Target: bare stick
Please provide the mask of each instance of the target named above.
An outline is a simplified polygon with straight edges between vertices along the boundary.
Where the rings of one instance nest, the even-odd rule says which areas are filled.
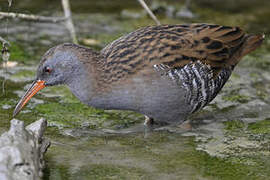
[[[12,0],[8,0],[8,5],[10,8],[12,4]]]
[[[4,65],[8,62],[10,55],[8,48],[8,46],[11,46],[9,42],[0,36],[0,41],[2,42],[1,57],[3,61],[3,65]],[[6,79],[5,77],[2,83],[2,92],[4,96],[5,94],[5,87]],[[5,73],[7,73],[7,69],[5,66]]]
[[[191,1],[192,0],[186,0],[185,5],[187,9],[190,9]]]
[[[10,46],[10,43],[6,40],[0,36],[0,43],[1,41],[3,45],[8,44],[6,45]]]
[[[159,21],[153,13],[149,8],[145,2],[143,1],[145,0],[138,0],[139,2],[147,12],[150,16],[156,23],[157,25],[161,25],[160,21]]]
[[[66,21],[68,19],[65,17],[53,17],[39,16],[31,14],[14,13],[10,12],[11,13],[1,12],[0,13],[0,17],[3,16],[1,17],[12,18],[17,18],[25,20],[35,21],[42,22],[50,22],[54,23]]]
[[[62,4],[65,16],[66,20],[67,18],[66,22],[66,26],[70,33],[73,43],[78,44],[77,37],[76,39],[76,34],[74,26],[72,19],[70,5],[69,0],[62,0]]]

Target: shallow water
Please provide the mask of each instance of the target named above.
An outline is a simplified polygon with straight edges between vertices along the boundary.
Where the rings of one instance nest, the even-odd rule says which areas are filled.
[[[45,179],[213,179],[268,179],[270,172],[270,106],[270,87],[270,41],[269,37],[270,27],[268,20],[270,16],[268,0],[261,1],[253,0],[248,3],[244,1],[199,0],[192,3],[192,10],[195,15],[193,19],[178,18],[172,17],[183,5],[184,1],[150,1],[162,23],[178,23],[205,22],[239,26],[251,33],[266,33],[266,40],[260,49],[243,59],[222,91],[214,101],[200,112],[191,117],[194,128],[192,132],[185,132],[173,127],[160,129],[146,136],[142,128],[143,116],[132,112],[114,111],[106,111],[90,108],[82,104],[64,87],[53,87],[47,88],[34,97],[17,118],[28,124],[44,116],[50,123],[45,135],[53,142],[46,155]],[[0,20],[0,35],[11,41],[11,60],[19,62],[18,67],[6,69],[0,68],[0,84],[5,77],[5,94],[0,93],[0,133],[8,129],[14,107],[33,79],[36,67],[41,56],[48,48],[60,43],[70,41],[67,30],[62,25],[9,21],[9,35],[5,35],[5,21]],[[154,25],[153,21],[147,17],[136,1],[125,3],[121,0],[113,1],[104,0],[100,1],[78,1],[72,2],[73,16],[80,44],[87,45],[97,50],[101,49],[108,43],[126,33],[150,24]],[[43,0],[33,2],[25,1],[15,1],[12,11],[40,13],[44,15],[62,15],[60,5],[55,1],[48,2]],[[4,2],[0,1],[0,10],[5,10]]]

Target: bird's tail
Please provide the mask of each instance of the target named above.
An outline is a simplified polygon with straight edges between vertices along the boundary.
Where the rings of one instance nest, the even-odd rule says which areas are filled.
[[[242,47],[243,47],[241,52],[240,55],[242,57],[249,53],[253,51],[261,45],[265,37],[264,33],[259,35],[247,35],[244,43]]]

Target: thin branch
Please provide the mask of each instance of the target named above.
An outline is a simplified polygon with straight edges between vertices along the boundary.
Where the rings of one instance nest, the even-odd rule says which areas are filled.
[[[4,47],[5,45],[6,43],[9,47],[10,45],[10,43],[6,40],[0,36],[0,43],[1,41]]]
[[[8,0],[8,5],[10,8],[12,4],[12,0]]]
[[[144,1],[145,0],[138,0],[139,2],[147,12],[150,16],[156,23],[157,25],[161,25],[161,23],[160,22],[150,9]]]
[[[64,12],[66,20],[66,26],[69,31],[70,34],[72,39],[73,43],[78,44],[77,37],[76,39],[76,34],[74,26],[72,19],[70,5],[69,0],[62,0],[62,5]]]
[[[31,14],[14,13],[10,12],[11,13],[1,12],[0,13],[0,17],[13,18],[17,18],[26,20],[42,22],[51,22],[53,23],[62,22],[67,20],[67,17],[53,17],[39,16]]]
[[[190,9],[191,1],[192,0],[186,0],[185,3],[186,8],[189,9]]]

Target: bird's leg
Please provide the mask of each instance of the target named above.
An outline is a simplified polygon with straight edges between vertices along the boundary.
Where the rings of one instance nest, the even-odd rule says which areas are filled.
[[[177,126],[180,128],[187,131],[191,131],[192,129],[192,125],[190,120],[187,120],[185,121],[179,125]]]
[[[149,133],[153,130],[154,120],[154,119],[145,115],[145,119],[144,126],[145,137],[148,137]]]
[[[154,119],[145,115],[145,120],[144,125],[147,126],[153,126],[154,122]]]

